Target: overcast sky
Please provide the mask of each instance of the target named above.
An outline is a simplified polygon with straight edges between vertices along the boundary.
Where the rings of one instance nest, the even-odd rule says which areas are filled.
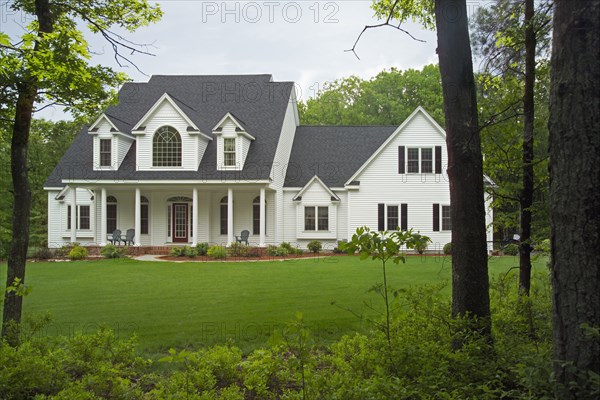
[[[402,26],[425,43],[415,41],[402,32],[386,27],[369,30],[362,36],[356,50],[361,60],[345,50],[351,48],[364,26],[378,23],[370,9],[371,1],[357,0],[335,1],[231,1],[166,0],[158,2],[165,14],[161,21],[127,36],[133,42],[153,44],[149,49],[155,56],[134,55],[135,63],[147,76],[130,67],[123,69],[135,81],[145,81],[153,74],[273,74],[275,81],[297,81],[300,99],[306,99],[326,82],[353,74],[365,78],[372,77],[381,70],[395,67],[400,69],[419,68],[427,64],[437,62],[435,32],[424,30],[414,23]],[[119,68],[112,57],[112,50],[101,38],[89,36],[92,49],[104,54],[95,57],[94,61]],[[0,0],[4,6],[1,15],[2,31],[15,32],[23,22],[19,15],[12,15],[6,9],[6,0]],[[48,109],[41,116],[54,119],[64,117],[60,111]]]

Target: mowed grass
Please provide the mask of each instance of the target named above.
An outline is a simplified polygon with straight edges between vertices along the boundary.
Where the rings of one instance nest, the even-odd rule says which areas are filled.
[[[121,337],[138,336],[140,350],[150,353],[162,352],[171,347],[201,346],[232,341],[246,351],[265,345],[272,333],[294,319],[297,312],[302,312],[306,323],[318,340],[334,340],[346,333],[366,329],[370,325],[342,308],[358,313],[370,311],[364,305],[365,300],[383,308],[382,299],[368,289],[382,280],[381,265],[372,261],[362,261],[357,257],[341,257],[265,262],[236,262],[176,263],[118,260],[30,263],[27,268],[27,284],[34,288],[24,301],[25,316],[47,312],[52,314],[54,321],[41,332],[45,335],[71,335],[76,331],[92,332],[103,326],[111,328]],[[406,264],[388,265],[388,284],[394,289],[430,283],[449,282],[445,290],[450,294],[451,267],[449,258],[410,256]],[[518,265],[517,257],[495,257],[490,260],[490,275],[496,275]],[[0,266],[2,277],[6,272],[6,264]],[[535,268],[543,268],[544,262],[538,262]]]

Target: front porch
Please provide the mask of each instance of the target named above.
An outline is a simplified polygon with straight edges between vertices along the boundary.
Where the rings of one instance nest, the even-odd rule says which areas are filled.
[[[234,186],[214,185],[108,185],[98,186],[70,184],[62,193],[62,236],[64,242],[78,242],[88,246],[105,246],[116,228],[124,236],[128,229],[134,229],[133,246],[162,254],[172,245],[194,245],[204,242],[228,246],[245,230],[249,231],[249,245],[263,247],[274,242],[275,222],[275,192],[263,184],[241,184]]]

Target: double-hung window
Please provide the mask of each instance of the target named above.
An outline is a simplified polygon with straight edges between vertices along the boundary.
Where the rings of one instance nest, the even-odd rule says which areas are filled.
[[[304,216],[305,231],[329,231],[329,207],[306,206]]]
[[[100,149],[100,167],[110,167],[112,163],[112,139],[99,139]]]
[[[236,138],[224,138],[223,141],[223,165],[227,167],[236,165]]]
[[[76,219],[77,223],[76,225],[76,229],[89,230],[90,228],[91,215],[90,214],[90,205],[80,205],[76,207]],[[67,205],[67,229],[71,229],[71,205]]]

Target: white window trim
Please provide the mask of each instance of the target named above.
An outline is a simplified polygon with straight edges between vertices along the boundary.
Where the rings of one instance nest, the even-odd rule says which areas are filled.
[[[222,158],[222,169],[230,169],[235,170],[239,169],[238,163],[239,165],[238,138],[236,137],[222,137],[222,146],[221,150]],[[234,164],[232,165],[225,165],[226,154],[230,154],[233,153],[235,157]],[[225,151],[225,140],[233,140],[233,145],[234,151]]]
[[[302,206],[303,208],[303,227],[302,232],[304,233],[327,232],[331,232],[331,217],[330,219],[331,214],[330,205],[328,204],[307,204]],[[328,212],[328,230],[318,230],[318,208],[327,208]],[[315,208],[315,230],[306,230],[306,208],[310,208]]]
[[[83,232],[87,233],[91,232],[95,230],[95,224],[94,226],[95,219],[94,208],[93,204],[76,204],[77,209],[76,214],[76,232]],[[82,206],[89,207],[90,211],[89,216],[90,221],[89,222],[89,229],[79,229],[80,224],[80,220],[81,216],[80,209]],[[72,230],[68,226],[70,215],[69,208],[72,204],[66,204],[66,209],[67,215],[65,218],[65,232],[69,232]]]
[[[435,147],[430,146],[418,147],[412,147],[406,146],[406,174],[430,174],[435,175]],[[409,172],[409,159],[408,155],[411,149],[418,149],[418,171],[414,172]],[[432,153],[431,164],[431,172],[422,172],[422,165],[423,159],[422,150],[425,149],[430,149]]]
[[[443,221],[444,221],[443,213],[444,207],[446,207],[450,208],[450,204],[440,204],[440,209],[439,216],[440,220],[439,222],[440,232],[451,232],[451,229],[444,229]],[[450,217],[450,221],[452,224],[452,220]]]
[[[401,204],[393,203],[384,203],[384,215],[385,227],[387,231],[398,231],[400,226],[401,226]],[[397,207],[398,213],[397,217],[398,221],[398,226],[392,229],[388,226],[388,207],[390,206]]]

